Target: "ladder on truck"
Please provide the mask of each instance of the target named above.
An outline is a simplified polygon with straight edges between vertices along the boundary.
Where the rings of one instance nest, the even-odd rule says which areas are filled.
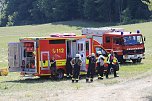
[[[82,35],[103,35],[104,33],[113,32],[124,32],[124,29],[123,28],[119,28],[105,27],[101,27],[99,28],[82,28]]]

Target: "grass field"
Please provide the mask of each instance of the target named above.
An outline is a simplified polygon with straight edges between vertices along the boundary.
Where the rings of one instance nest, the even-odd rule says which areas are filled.
[[[152,26],[152,22],[145,22],[147,23],[142,23],[127,25],[123,25],[115,26],[114,24],[110,24],[115,27],[120,27],[124,28],[128,31],[135,31],[139,28],[141,32],[146,38],[145,46],[146,48],[146,59],[143,60],[141,64],[134,64],[128,63],[130,64],[121,65],[120,71],[119,72],[120,78],[118,79],[112,79],[100,81],[95,82],[97,83],[87,84],[83,82],[85,81],[80,81],[80,83],[78,84],[71,85],[71,81],[61,80],[63,81],[42,80],[41,80],[37,78],[25,80],[21,77],[20,77],[19,73],[9,73],[9,75],[5,77],[0,76],[0,96],[10,96],[10,98],[15,99],[14,96],[17,95],[26,99],[27,100],[31,100],[34,96],[35,98],[35,94],[40,95],[36,98],[38,99],[45,96],[41,96],[41,92],[40,94],[38,93],[42,91],[45,93],[49,93],[44,91],[49,88],[51,92],[58,90],[56,93],[51,93],[55,95],[51,95],[53,96],[58,96],[58,94],[63,93],[65,93],[61,90],[66,88],[68,90],[73,89],[77,90],[80,89],[84,89],[88,87],[93,87],[102,85],[109,85],[124,81],[124,79],[127,80],[132,78],[134,79],[143,77],[147,75],[151,75],[152,73],[152,68],[151,64],[152,60],[152,29],[151,31]],[[23,37],[36,36],[49,36],[50,33],[63,32],[73,32],[77,34],[81,34],[81,31],[80,31],[82,27],[100,27],[108,25],[108,24],[91,23],[78,21],[71,21],[73,22],[67,21],[69,22],[48,23],[50,24],[36,25],[17,26],[11,27],[1,27],[0,30],[0,68],[6,68],[8,63],[7,58],[7,46],[8,42],[17,42],[19,38]],[[34,94],[31,92],[33,91],[37,92]]]

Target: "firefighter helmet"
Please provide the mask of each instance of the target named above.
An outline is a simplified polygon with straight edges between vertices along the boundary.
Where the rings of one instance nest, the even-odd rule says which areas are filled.
[[[92,52],[91,56],[95,56],[94,52],[93,54]]]
[[[75,57],[79,58],[80,55],[78,54],[77,53]]]

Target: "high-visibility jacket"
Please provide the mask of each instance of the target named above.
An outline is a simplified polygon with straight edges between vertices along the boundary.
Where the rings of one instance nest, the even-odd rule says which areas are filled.
[[[107,62],[109,65],[112,61],[113,57],[110,53],[107,58]]]
[[[114,57],[112,63],[112,64],[116,64],[117,63],[117,59],[118,58]]]
[[[109,57],[105,57],[104,62],[104,67],[108,67],[108,60],[107,62],[108,58]]]

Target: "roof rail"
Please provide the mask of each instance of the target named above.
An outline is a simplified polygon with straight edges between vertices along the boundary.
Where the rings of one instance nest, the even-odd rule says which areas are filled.
[[[54,33],[50,34],[50,37],[67,37],[72,36],[76,36],[76,34],[74,33]]]
[[[99,28],[82,28],[82,35],[86,35],[91,34],[91,35],[94,34],[102,35],[102,34],[110,32],[124,32],[124,29],[123,28],[119,28],[105,27],[101,27]]]

